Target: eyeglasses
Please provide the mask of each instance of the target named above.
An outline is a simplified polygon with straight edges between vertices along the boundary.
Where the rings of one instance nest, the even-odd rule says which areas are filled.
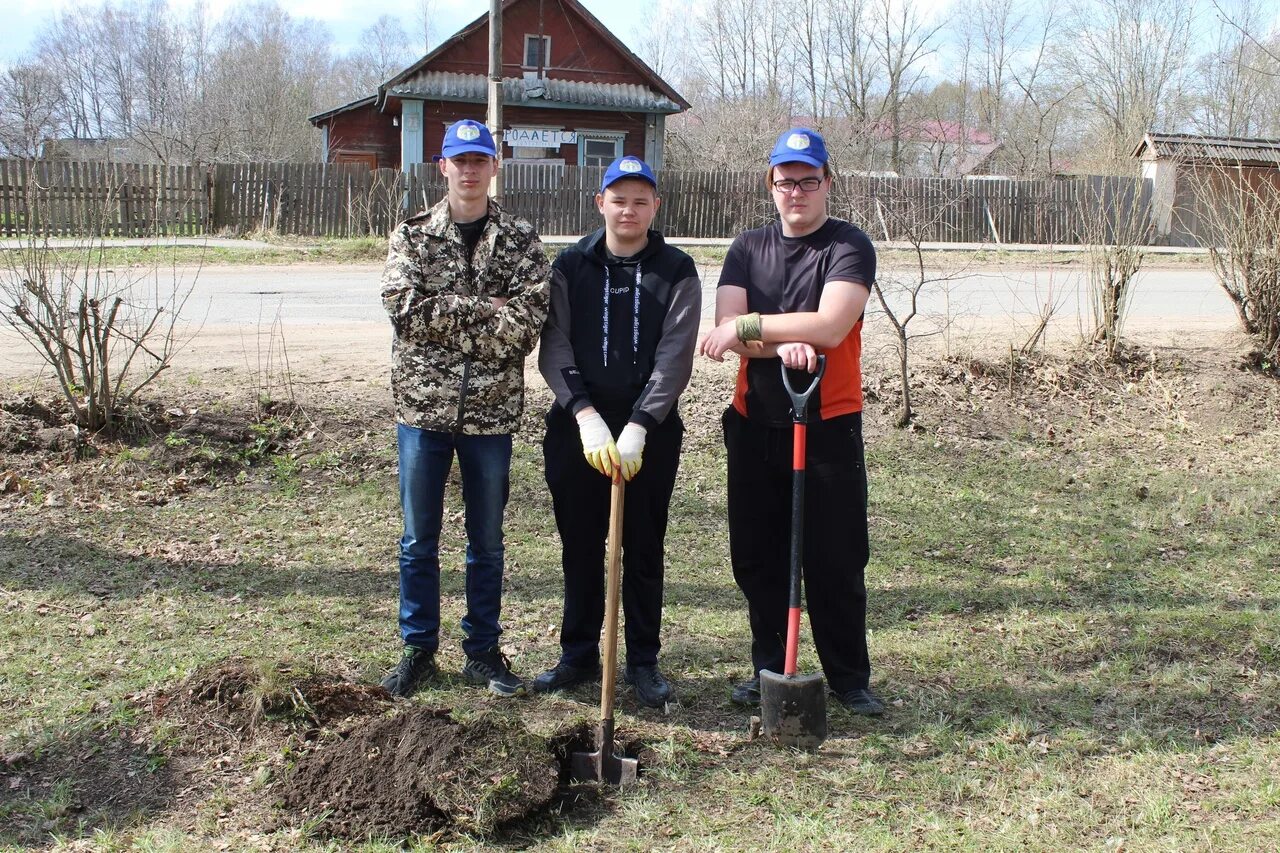
[[[823,178],[815,177],[807,177],[799,180],[787,179],[773,180],[772,185],[773,189],[784,194],[791,194],[797,187],[806,193],[815,191],[821,186]]]

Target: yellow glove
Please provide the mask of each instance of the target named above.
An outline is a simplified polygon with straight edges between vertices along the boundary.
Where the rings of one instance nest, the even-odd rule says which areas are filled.
[[[614,471],[620,464],[619,453],[607,424],[599,414],[595,411],[588,413],[579,413],[578,420],[585,459],[594,468],[605,476],[612,478]]]
[[[646,428],[630,421],[624,428],[617,441],[617,448],[620,458],[623,478],[629,482],[642,467],[642,456],[647,433]]]

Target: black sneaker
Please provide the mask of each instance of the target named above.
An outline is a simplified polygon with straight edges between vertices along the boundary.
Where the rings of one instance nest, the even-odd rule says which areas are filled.
[[[397,665],[382,681],[382,687],[395,696],[407,698],[417,691],[422,684],[435,676],[437,669],[434,659],[434,652],[411,646],[405,646],[401,657]]]
[[[671,687],[655,665],[642,665],[640,666],[627,666],[624,673],[624,679],[626,683],[633,685],[638,701],[643,705],[654,708],[663,708],[671,697]]]
[[[510,671],[510,662],[496,646],[485,651],[473,655],[469,654],[461,672],[469,682],[477,684],[487,684],[489,691],[502,697],[512,697],[522,695],[525,691],[524,681]]]
[[[841,693],[833,693],[836,699],[849,710],[853,713],[866,716],[881,716],[885,711],[885,706],[881,699],[868,688],[855,688]]]
[[[533,681],[532,688],[535,693],[545,693],[569,688],[581,684],[600,680],[600,668],[598,664],[593,667],[577,666],[561,661],[552,668],[538,675]]]
[[[760,704],[761,696],[760,678],[757,676],[748,681],[737,684],[732,689],[730,697],[732,703],[743,706],[755,707]]]

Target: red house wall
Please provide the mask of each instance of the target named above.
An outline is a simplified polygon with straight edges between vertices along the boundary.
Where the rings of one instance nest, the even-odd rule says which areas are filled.
[[[329,162],[335,162],[341,153],[374,154],[377,159],[377,168],[400,168],[400,129],[392,125],[393,115],[379,112],[372,104],[350,111],[336,114],[328,121],[329,135]]]
[[[569,80],[635,84],[652,87],[651,83],[637,71],[627,58],[604,40],[582,20],[556,0],[543,0],[541,33],[551,37],[548,71],[551,76]],[[539,2],[525,0],[505,10],[503,16],[503,76],[519,78],[524,70],[523,65],[525,36],[539,34]],[[430,65],[431,70],[481,74],[488,73],[488,26],[486,22],[462,43],[446,49]]]

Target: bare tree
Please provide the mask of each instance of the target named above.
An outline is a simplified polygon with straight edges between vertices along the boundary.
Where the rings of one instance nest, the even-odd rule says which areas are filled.
[[[833,81],[832,60],[835,38],[826,0],[801,0],[791,7],[791,42],[795,49],[794,72],[798,83],[797,102],[809,115],[813,123],[821,129],[832,105],[830,94]]]
[[[357,47],[335,63],[333,73],[336,99],[340,101],[352,100],[373,93],[382,82],[415,61],[414,44],[397,19],[384,14],[362,32]]]
[[[788,10],[765,0],[723,0],[703,6],[693,30],[702,47],[692,61],[692,69],[719,100],[766,98],[782,99],[790,102],[796,91],[791,67],[795,56],[791,44],[791,24]]]
[[[1027,14],[1015,9],[1014,0],[969,0],[961,6],[958,15],[960,29],[966,39],[975,45],[970,53],[976,67],[976,79],[978,84],[977,109],[980,126],[995,134],[1000,134],[1004,128],[1004,112],[1011,93],[1011,81],[1016,53],[1023,48],[1021,36],[1027,27]]]
[[[685,81],[689,74],[690,55],[691,49],[688,26],[688,6],[664,0],[649,0],[643,22],[635,26],[633,37],[638,55],[659,75],[680,85]]]
[[[833,38],[831,68],[832,85],[844,112],[851,118],[867,124],[879,117],[872,96],[881,78],[881,64],[871,40],[872,24],[871,12],[867,0],[826,0],[825,12]]]
[[[704,90],[697,80],[686,92],[696,106],[693,110],[673,116],[668,120],[665,158],[669,169],[718,169],[736,171],[751,170],[761,163],[760,140],[771,140],[786,126],[791,114],[791,103],[780,98],[767,96],[727,100],[703,96]]]
[[[1196,106],[1192,120],[1197,130],[1203,134],[1245,137],[1270,136],[1280,132],[1280,54],[1269,49],[1270,44],[1280,47],[1280,37],[1263,35],[1263,10],[1255,0],[1244,0],[1230,17],[1216,2],[1217,19],[1214,46],[1197,60]]]
[[[1092,148],[1092,165],[1097,169],[1120,161],[1146,130],[1178,120],[1187,69],[1184,59],[1190,46],[1192,6],[1182,0],[1091,0],[1078,6],[1072,20],[1075,37],[1061,47],[1063,60],[1079,84],[1096,118],[1093,129],[1097,143]]]
[[[878,56],[884,75],[883,114],[886,125],[885,131],[890,137],[890,166],[895,171],[902,172],[904,164],[902,150],[904,132],[910,120],[906,107],[911,95],[924,77],[923,61],[937,50],[936,39],[942,27],[941,23],[929,24],[911,0],[878,0],[873,9],[871,43]]]
[[[1190,165],[1182,170],[1189,184],[1202,239],[1208,244],[1213,268],[1220,285],[1234,305],[1242,330],[1254,340],[1255,348],[1250,358],[1254,367],[1280,374],[1280,178],[1274,170],[1212,162]]]
[[[437,34],[435,19],[438,13],[437,0],[417,0],[415,21],[417,25],[416,33],[419,37],[423,56],[431,50],[434,38]]]
[[[1088,179],[1088,187],[1078,199],[1083,242],[1087,250],[1087,273],[1094,328],[1091,342],[1101,346],[1106,357],[1113,360],[1120,354],[1122,332],[1133,290],[1134,280],[1142,265],[1152,232],[1147,185],[1139,176],[1093,177]],[[1111,171],[1121,171],[1122,166],[1113,166]]]
[[[243,159],[313,160],[317,146],[305,116],[330,103],[333,71],[331,39],[324,27],[312,21],[292,18],[273,0],[261,0],[232,7],[214,26],[204,5],[197,2],[185,14],[166,0],[104,0],[99,5],[52,14],[34,42],[34,61],[59,81],[56,109],[63,136],[110,140],[113,148],[131,139],[143,156],[165,163],[191,163]],[[398,25],[381,21],[368,40],[368,53],[386,65]],[[380,70],[379,62],[362,62]]]
[[[55,75],[32,61],[10,67],[0,74],[0,151],[10,156],[29,158],[38,156],[42,142],[55,134],[61,123],[58,107],[61,96],[59,82]]]
[[[31,229],[18,250],[4,253],[0,273],[0,319],[18,333],[51,367],[80,428],[95,430],[113,427],[138,394],[170,366],[183,341],[176,325],[195,281],[194,276],[185,280],[175,269],[164,273],[159,266],[119,269],[107,267],[99,238],[86,238],[73,250],[54,250],[37,229]],[[48,194],[29,171],[25,180],[24,214],[28,221],[40,221],[42,208],[49,204]],[[102,234],[121,188],[112,186],[101,203],[87,213],[86,233]]]
[[[229,128],[229,139],[221,159],[291,161],[315,159],[316,142],[306,117],[320,108],[331,61],[328,32],[320,25],[312,21],[295,19],[273,2],[259,2],[233,8],[218,25],[206,108]]]
[[[948,305],[953,286],[967,275],[962,266],[940,267],[926,265],[924,244],[957,207],[963,207],[968,200],[965,194],[958,194],[945,201],[927,206],[900,192],[898,183],[884,183],[875,186],[875,192],[838,202],[838,214],[859,222],[879,221],[888,239],[906,242],[908,262],[881,266],[871,289],[879,308],[869,307],[869,311],[883,314],[893,331],[893,346],[898,362],[899,384],[899,404],[895,425],[900,428],[908,426],[915,415],[910,383],[910,356],[916,341],[946,334],[953,317],[949,314],[926,311],[921,304],[940,294]]]

